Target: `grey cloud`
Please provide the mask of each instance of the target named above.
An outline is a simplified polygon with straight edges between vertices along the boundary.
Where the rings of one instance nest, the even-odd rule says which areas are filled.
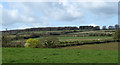
[[[94,14],[100,16],[98,17],[103,16],[109,16],[107,17],[117,15],[118,9],[118,3],[116,2],[92,2],[90,3],[83,3],[83,5],[81,5],[90,11]],[[85,4],[86,4],[86,5],[85,6]]]

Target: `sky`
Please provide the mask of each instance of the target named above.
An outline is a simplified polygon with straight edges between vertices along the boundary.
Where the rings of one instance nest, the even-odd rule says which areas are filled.
[[[7,28],[8,30],[17,29],[21,29],[37,27],[56,27],[73,26],[86,26],[88,25],[97,26],[97,25],[101,27],[104,26],[108,26],[112,25],[113,26],[118,23],[118,3],[116,2],[73,2],[67,1],[65,2],[4,2],[0,3],[0,8],[2,8],[2,28],[0,28],[0,30],[5,30]]]

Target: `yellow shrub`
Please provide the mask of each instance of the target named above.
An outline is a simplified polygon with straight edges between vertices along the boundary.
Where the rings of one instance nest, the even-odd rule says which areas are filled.
[[[30,38],[30,39],[27,40],[25,46],[25,48],[35,48],[39,42],[38,40]]]

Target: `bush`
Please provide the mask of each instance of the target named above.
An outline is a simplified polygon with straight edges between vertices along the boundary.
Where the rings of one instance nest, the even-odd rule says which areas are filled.
[[[25,47],[28,48],[36,48],[39,43],[39,41],[35,39],[34,39],[31,38],[27,40],[25,44]]]
[[[62,33],[58,32],[50,32],[49,35],[60,35]]]
[[[51,48],[55,47],[59,45],[59,39],[55,37],[44,37],[38,40],[34,39],[31,38],[27,40],[24,46],[27,48],[39,48],[43,47],[47,48]]]
[[[24,47],[24,45],[25,41],[15,41],[17,42],[13,42],[11,43],[12,47]]]
[[[11,42],[6,44],[4,47],[24,47],[24,43],[26,42],[23,41],[18,41],[14,42]]]
[[[15,40],[23,39],[22,36],[21,36],[18,34],[17,33],[14,39]]]
[[[116,30],[115,34],[114,35],[114,39],[120,39],[120,30]]]
[[[4,43],[5,44],[10,42],[10,37],[6,36],[8,35],[3,35],[2,38],[2,43]]]
[[[50,48],[51,48],[55,47],[59,45],[59,39],[55,37],[45,37],[39,40],[39,41],[42,45],[43,43],[43,47]]]
[[[10,43],[11,39],[12,38],[7,35],[2,35],[2,46],[5,47],[9,44],[7,43]]]
[[[34,38],[39,37],[39,34],[31,33],[30,36],[32,38]]]

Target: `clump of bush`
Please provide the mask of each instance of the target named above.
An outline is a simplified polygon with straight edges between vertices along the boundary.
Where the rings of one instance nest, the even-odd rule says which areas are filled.
[[[110,33],[90,33],[89,36],[112,36],[114,34]]]
[[[61,32],[50,32],[49,35],[61,35]]]
[[[6,35],[3,35],[2,38],[2,43],[4,43],[5,44],[10,42],[10,37]]]
[[[25,44],[25,48],[36,48],[39,43],[39,41],[35,39],[30,38],[30,39],[27,40]]]
[[[58,38],[56,37],[44,37],[40,39],[39,38],[39,42],[44,46],[42,47],[49,48],[57,47],[59,44],[60,43]]]
[[[30,35],[31,39],[32,38],[40,37],[39,34],[36,34],[32,32]]]
[[[120,40],[120,29],[116,30],[116,31],[114,35],[114,39]]]
[[[51,48],[55,47],[59,45],[59,39],[55,37],[44,37],[38,40],[34,39],[31,38],[27,40],[25,44],[25,48]]]
[[[11,39],[11,37],[7,35],[2,35],[2,46],[5,47],[9,44],[7,43],[10,43]]]
[[[14,39],[15,40],[23,39],[23,37],[18,34],[17,33]]]
[[[2,47],[24,47],[25,42],[23,41],[15,41],[17,42],[12,42],[8,43]]]

